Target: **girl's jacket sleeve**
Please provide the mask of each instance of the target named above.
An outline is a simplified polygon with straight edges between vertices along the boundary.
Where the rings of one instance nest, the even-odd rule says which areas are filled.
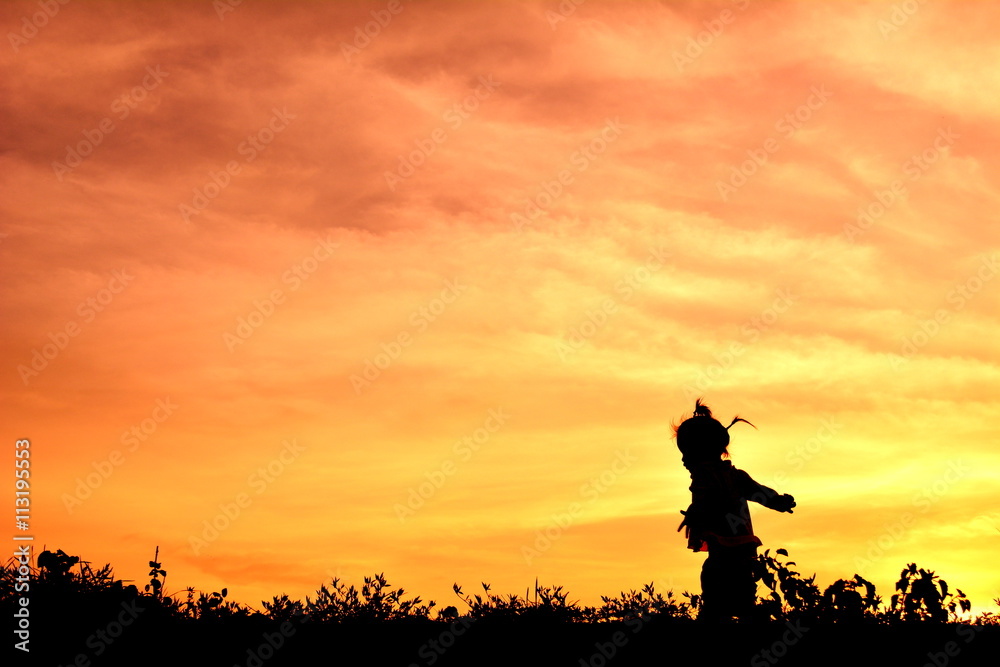
[[[734,468],[736,481],[742,495],[746,500],[756,502],[764,506],[777,511],[788,511],[787,497],[766,486],[758,483],[752,479],[748,473]]]

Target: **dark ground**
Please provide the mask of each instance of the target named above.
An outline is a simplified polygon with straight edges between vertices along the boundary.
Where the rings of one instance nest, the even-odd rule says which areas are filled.
[[[15,650],[16,664],[75,665],[80,667],[186,665],[258,667],[347,665],[426,666],[523,665],[613,667],[628,665],[844,665],[963,666],[1000,664],[1000,626],[981,627],[949,624],[865,625],[830,625],[811,627],[793,623],[776,623],[760,626],[738,625],[708,627],[691,621],[655,617],[612,623],[572,623],[531,619],[436,622],[420,619],[372,624],[303,625],[250,619],[191,622],[139,614],[129,619],[126,611],[117,612],[128,625],[115,625],[102,614],[83,619],[37,618],[33,625],[30,658]]]

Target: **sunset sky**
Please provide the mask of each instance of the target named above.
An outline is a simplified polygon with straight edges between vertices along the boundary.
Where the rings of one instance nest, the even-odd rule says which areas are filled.
[[[334,576],[353,584],[378,571],[409,594],[462,608],[450,585],[522,593],[535,583],[561,585],[585,605],[654,580],[658,590],[698,591],[701,562],[675,530],[691,497],[671,429],[702,397],[726,423],[737,413],[758,427],[733,426],[733,464],[799,502],[793,515],[751,507],[764,547],[783,548],[823,587],[857,572],[874,581],[885,599],[906,563],[932,569],[986,611],[1000,595],[1000,394],[1000,202],[999,5],[993,3],[539,2],[265,3],[261,2],[101,3],[48,1],[0,4],[0,175],[4,432],[11,452],[16,438],[31,438],[35,547],[65,550],[143,585],[157,545],[170,591],[222,589],[252,607],[282,592],[301,599]]]

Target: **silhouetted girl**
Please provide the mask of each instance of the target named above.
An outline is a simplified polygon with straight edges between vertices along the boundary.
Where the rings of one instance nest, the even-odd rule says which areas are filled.
[[[697,552],[709,551],[701,573],[702,593],[702,609],[698,619],[715,620],[730,620],[733,616],[749,618],[756,601],[756,581],[757,547],[762,542],[754,535],[747,502],[753,501],[775,510],[791,513],[796,504],[791,495],[782,495],[756,482],[745,472],[734,467],[728,459],[729,427],[740,421],[751,424],[736,416],[727,428],[713,417],[710,409],[698,399],[693,415],[674,429],[684,465],[691,474],[692,501],[679,528],[686,527],[689,548]]]

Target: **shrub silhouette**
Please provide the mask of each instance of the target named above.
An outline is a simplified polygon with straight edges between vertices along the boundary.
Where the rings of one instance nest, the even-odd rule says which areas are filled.
[[[478,594],[466,596],[457,582],[453,585],[453,591],[469,608],[468,615],[473,618],[478,619],[490,618],[495,619],[510,619],[523,613],[532,606],[527,599],[527,594],[523,599],[515,594],[510,594],[506,597],[490,593],[491,584],[481,583],[485,593],[485,597]]]
[[[64,580],[69,577],[72,566],[79,562],[79,557],[71,556],[68,555],[60,549],[54,553],[49,551],[43,551],[38,557],[37,562],[39,570],[41,570],[43,576],[51,580]]]
[[[246,606],[232,601],[227,601],[228,590],[225,586],[222,590],[207,594],[199,591],[195,599],[195,590],[190,587],[186,589],[187,597],[185,601],[177,607],[177,611],[185,618],[207,621],[220,621],[241,618],[247,618],[254,614],[253,610]]]
[[[841,579],[828,587],[824,592],[820,607],[821,612],[820,619],[832,622],[856,622],[877,620],[877,610],[881,602],[881,597],[875,594],[875,585],[856,574],[852,580]],[[860,593],[861,589],[865,590],[865,596]]]
[[[405,591],[401,588],[394,590],[390,588],[383,573],[365,577],[363,586],[359,589],[352,585],[348,587],[338,578],[333,579],[329,587],[324,584],[317,590],[315,600],[307,596],[304,611],[310,622],[345,621],[360,621],[375,622],[417,617],[428,618],[431,609],[436,605],[433,601],[422,605],[419,597],[409,600],[403,598]],[[286,615],[294,612],[294,602],[282,602],[281,614]]]
[[[157,545],[154,555],[154,559],[149,562],[150,571],[149,575],[151,578],[149,583],[143,588],[146,592],[151,594],[153,598],[161,599],[163,594],[162,587],[168,573],[161,568],[161,564],[157,562],[159,559],[158,552],[159,550]]]
[[[946,582],[935,575],[933,571],[922,569],[911,563],[902,571],[888,609],[882,609],[882,597],[876,594],[876,586],[856,573],[852,579],[841,579],[828,586],[821,596],[814,582],[816,577],[803,578],[788,566],[797,565],[794,561],[782,562],[765,551],[759,558],[762,564],[761,580],[770,591],[770,599],[759,600],[758,606],[773,620],[795,618],[824,623],[864,622],[875,623],[910,622],[969,622],[961,616],[971,611],[971,603],[960,589],[951,594]],[[993,614],[986,613],[982,617],[988,624],[993,622]],[[786,549],[777,549],[776,555],[788,556]]]
[[[696,616],[701,597],[684,591],[683,595],[688,598],[689,602],[682,602],[674,599],[673,591],[668,591],[665,597],[655,591],[654,583],[650,582],[639,591],[631,590],[627,592],[622,591],[618,597],[613,598],[605,596],[601,597],[603,604],[600,609],[599,620],[613,621],[647,617],[651,615],[679,619],[691,619]]]
[[[816,611],[823,597],[815,583],[815,575],[804,580],[797,571],[791,570],[789,566],[797,564],[793,561],[780,562],[776,557],[777,555],[788,556],[786,549],[776,549],[775,556],[771,556],[769,549],[757,557],[760,563],[758,570],[762,581],[770,591],[770,599],[763,599],[759,605],[766,618],[777,620],[785,617],[790,613],[801,616],[810,615]]]
[[[88,562],[60,551],[44,551],[37,557],[38,567],[30,566],[32,600],[58,619],[86,618],[116,612],[123,602],[136,601],[146,613],[143,618],[203,623],[238,622],[252,617],[279,623],[292,620],[311,624],[350,622],[374,623],[407,619],[430,620],[436,603],[406,598],[404,588],[391,588],[384,574],[368,575],[360,588],[335,579],[301,602],[282,594],[262,603],[262,611],[228,600],[228,588],[206,594],[186,587],[186,599],[168,595],[164,583],[167,574],[157,553],[149,564],[150,581],[142,591],[116,578],[110,565],[94,570]],[[802,577],[785,549],[767,550],[759,558],[758,575],[766,594],[757,601],[758,620],[784,621],[798,619],[815,623],[927,624],[960,623],[1000,626],[1000,615],[988,611],[972,619],[970,602],[960,588],[953,590],[932,571],[909,564],[902,571],[887,609],[873,584],[857,574],[852,578],[836,580],[821,593],[814,576]],[[457,582],[452,589],[466,607],[464,614],[452,605],[437,614],[436,621],[453,622],[459,618],[567,622],[617,622],[629,619],[655,617],[687,622],[697,617],[700,596],[686,592],[678,599],[673,592],[658,593],[653,583],[612,596],[602,596],[600,607],[581,606],[560,586],[539,586],[537,580],[533,594],[496,595],[488,583],[482,583],[483,594],[466,595]],[[19,563],[11,557],[0,570],[0,604],[13,609],[18,595],[15,591]]]
[[[291,600],[287,594],[273,597],[271,602],[266,601],[262,601],[265,615],[269,618],[280,623],[287,621],[301,621],[305,620],[306,612],[305,607],[301,601]]]
[[[906,622],[921,621],[946,622],[949,618],[949,612],[956,621],[958,618],[957,608],[963,613],[971,611],[971,603],[960,589],[956,589],[958,595],[949,592],[947,583],[935,575],[933,571],[917,569],[916,564],[911,563],[901,572],[900,579],[896,584],[897,593],[892,596],[891,601],[890,616]]]

